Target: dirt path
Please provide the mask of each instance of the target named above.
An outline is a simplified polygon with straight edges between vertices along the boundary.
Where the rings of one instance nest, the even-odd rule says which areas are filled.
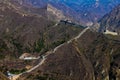
[[[20,74],[13,76],[11,80],[15,80],[19,78],[22,74],[27,73],[29,73],[36,69],[44,63],[47,57],[48,56],[51,54],[47,54],[47,55],[43,56],[42,61],[41,59],[40,63],[37,63],[39,64],[35,66],[29,70]],[[76,40],[82,36],[89,28],[88,26],[87,28],[85,28],[81,33],[80,31],[79,35],[72,39],[68,41],[67,40],[67,44],[71,43],[73,40]],[[55,48],[54,49],[51,53],[55,53],[58,49],[64,45],[66,43],[64,43],[60,45]]]

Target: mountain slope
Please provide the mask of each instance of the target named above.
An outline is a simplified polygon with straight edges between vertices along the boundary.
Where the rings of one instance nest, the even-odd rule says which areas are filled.
[[[77,22],[83,25],[87,25],[89,26],[93,24],[95,22],[96,22],[106,14],[110,12],[112,9],[113,8],[120,3],[120,1],[118,0],[104,0],[106,1],[100,0],[73,0],[75,1],[67,0],[49,0],[49,3],[53,4],[51,5],[56,5],[55,7],[59,10],[61,10],[65,16],[70,18],[75,22]]]
[[[25,5],[29,5],[33,6],[37,8],[37,7],[42,8],[47,6],[47,4],[48,0],[15,0],[13,1],[18,1],[20,3],[18,4]]]
[[[22,1],[17,0],[20,4],[25,5],[33,6],[39,8],[44,7],[48,5],[48,9],[50,9],[51,5],[52,7],[53,9],[53,7],[55,8],[51,11],[56,13],[57,14],[59,13],[60,16],[64,16],[60,18],[58,15],[57,16],[53,16],[52,14],[52,16],[55,20],[60,19],[69,20],[73,22],[81,24],[87,26],[85,25],[89,26],[93,25],[92,24],[96,22],[100,19],[106,14],[110,12],[114,7],[120,3],[120,1],[118,0],[104,0],[106,1],[100,0],[73,0],[75,1],[67,0],[20,0]],[[56,10],[58,11],[60,12],[57,12],[56,11]],[[49,10],[48,12],[49,15]]]
[[[21,5],[18,1],[16,2],[12,0],[2,0],[0,4],[0,71],[6,72],[8,70],[13,71],[17,69],[19,71],[21,67],[25,70],[27,65],[28,65],[34,68],[38,64],[37,68],[36,68],[32,71],[25,73],[19,77],[19,80],[73,80],[113,80],[120,79],[120,69],[119,71],[120,65],[120,40],[115,40],[114,38],[110,39],[104,35],[102,34],[91,31],[89,28],[78,25],[75,24],[67,21],[61,20],[57,23],[55,23],[53,19],[53,21],[46,18],[46,14],[41,14],[40,15],[37,10],[44,10],[46,13],[47,9],[45,8],[40,8],[36,10],[35,8],[28,4]],[[26,61],[18,59],[21,54],[26,52],[33,55],[37,54],[37,56],[41,58],[40,59],[31,61]],[[70,15],[66,13],[60,12],[61,13],[60,15],[69,17],[71,20],[75,20],[72,18],[70,18]],[[61,7],[65,9],[65,10],[69,8],[61,5],[65,5],[60,3]],[[52,7],[52,11],[57,10]],[[78,17],[75,13],[76,18]],[[73,10],[70,14],[74,12]],[[48,55],[47,57],[43,55]],[[34,12],[34,10],[37,11],[37,12]],[[50,14],[53,15],[54,17],[54,14]]]
[[[46,59],[43,64],[36,69],[31,73],[27,73],[23,75],[18,79],[23,80],[28,80],[41,79],[45,80],[49,79],[58,80],[95,80],[112,80],[120,79],[120,73],[119,69],[120,65],[120,55],[119,51],[120,45],[120,41],[117,41],[113,39],[110,39],[103,35],[98,33],[88,30],[83,34],[77,40],[73,40],[73,41],[69,43],[65,43],[61,46],[57,48],[58,49],[54,52],[51,51],[46,53],[46,54],[50,54],[44,59]]]
[[[47,26],[46,21],[47,23],[46,15],[44,11],[46,11],[46,9],[42,9],[43,12],[41,13],[44,15],[39,15],[35,13],[29,12],[26,10],[25,11],[26,7],[22,6],[20,6],[17,2],[9,0],[8,1],[4,0],[2,0],[0,4],[1,8],[0,6],[0,41],[4,43],[2,43],[0,44],[5,46],[3,47],[2,45],[0,51],[1,53],[0,54],[2,54],[2,52],[7,53],[13,53],[14,57],[19,55],[15,55],[18,53],[21,53],[25,51],[26,53],[26,49],[28,52],[28,49],[25,48],[28,47],[33,46],[36,41],[42,38],[40,34],[40,33],[44,33],[43,32]]]
[[[6,77],[8,76],[6,76],[0,72],[0,79],[3,80],[10,80]]]
[[[76,15],[77,13],[73,10],[67,6],[66,6],[66,4],[63,3],[54,3],[54,2],[50,2],[48,3],[48,7],[47,7],[48,14],[51,14],[51,15],[56,15],[55,19],[56,18],[55,20],[67,20],[78,23],[78,19],[77,18],[78,18]],[[48,10],[51,8],[51,11]],[[52,19],[52,16],[51,19]],[[55,13],[53,14],[53,13]],[[52,14],[51,13],[52,13]],[[74,15],[73,15],[74,14]]]
[[[52,6],[53,5],[48,4],[47,9],[48,19],[57,21],[60,22],[58,21],[63,20],[67,19],[61,11]]]
[[[120,5],[119,5],[115,8],[109,13],[103,17],[100,21],[100,32],[102,32],[107,29],[108,30],[112,31],[116,31],[116,32],[120,33]]]
[[[78,25],[74,25],[76,24],[65,21],[61,21],[57,23],[56,23],[53,21],[49,21],[46,16],[46,14],[42,14],[42,15],[35,12],[35,13],[33,12],[38,10],[42,11],[42,10],[46,11],[46,8],[40,8],[36,10],[29,12],[26,8],[28,9],[29,5],[21,5],[17,2],[10,0],[11,1],[3,0],[0,3],[0,69],[6,72],[7,70],[15,72],[14,71],[20,71],[26,69],[27,64],[28,65],[33,66],[38,63],[39,60],[35,60],[28,62],[19,59],[20,55],[24,53],[28,53],[33,55],[37,55],[38,56],[42,54],[45,54],[46,51],[50,50],[59,45],[67,41],[77,35],[83,28],[83,26]],[[30,6],[30,10],[35,8]],[[3,68],[4,66],[4,70]]]
[[[28,6],[24,6],[20,5],[18,2],[12,1],[8,1],[4,3],[3,2],[0,4],[2,7],[0,9],[0,28],[1,42],[5,43],[0,45],[6,45],[6,46],[10,51],[15,52],[15,53],[20,51],[20,53],[25,52],[36,52],[34,47],[38,45],[37,43],[40,41],[42,44],[45,43],[44,46],[41,47],[41,44],[40,47],[40,48],[47,47],[47,42],[44,41],[50,40],[49,37],[51,36],[54,40],[56,43],[56,41],[60,39],[64,41],[65,38],[65,40],[68,39],[64,37],[68,36],[68,38],[70,38],[77,34],[79,32],[80,28],[76,27],[70,28],[73,26],[80,26],[78,25],[74,25],[74,24],[63,21],[57,23],[57,26],[53,21],[49,21],[46,14],[41,14],[35,13],[32,11],[30,12],[24,9],[28,8]],[[46,11],[42,13],[46,13],[47,8],[40,8],[37,10],[44,11]],[[54,36],[52,30],[56,32],[56,36]],[[51,42],[48,44],[51,44],[55,42]],[[77,32],[73,32],[74,29]],[[41,49],[37,51],[41,51]],[[35,11],[37,11],[36,8]],[[4,1],[6,0],[2,0]],[[31,9],[33,9],[32,7]],[[71,27],[68,27],[69,26]],[[62,32],[63,31],[65,32]],[[51,34],[48,34],[49,33]],[[58,36],[60,37],[57,37]]]

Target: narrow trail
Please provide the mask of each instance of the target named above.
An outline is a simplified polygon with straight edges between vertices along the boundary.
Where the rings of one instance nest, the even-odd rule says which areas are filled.
[[[60,45],[53,49],[55,50],[49,52],[52,52],[50,53],[49,53],[44,56],[43,57],[41,61],[39,62],[41,63],[39,63],[35,66],[29,70],[20,74],[16,75],[13,76],[12,79],[9,80],[16,80],[22,75],[26,73],[29,73],[36,69],[44,63],[47,57],[48,56],[52,53],[54,53],[61,47],[66,43],[64,43]],[[71,43],[73,40],[76,40],[82,36],[89,28],[88,26],[87,28],[85,28],[81,33],[80,31],[79,35],[72,39],[68,41],[67,40],[67,44]],[[57,24],[56,23],[56,25],[57,25]]]
[[[41,65],[43,64],[46,59],[47,58],[43,58],[41,62],[37,65],[30,69],[31,70],[26,71],[26,73],[30,73],[31,72],[37,68]]]
[[[82,36],[89,28],[88,26],[87,28],[85,28],[81,33],[80,31],[79,35],[72,39],[68,41],[67,40],[67,44],[71,43],[73,40],[76,40]],[[53,53],[54,53],[61,47],[66,43],[64,43],[60,45],[55,48],[54,47]]]
[[[29,73],[36,69],[43,64],[46,59],[47,58],[43,58],[41,62],[40,63],[29,70],[25,72],[21,73],[17,75],[11,76],[13,77],[9,80],[16,80],[22,75],[26,73]]]
[[[79,35],[74,38],[76,40],[82,36],[89,28],[90,30],[90,27],[88,27],[84,29]]]
[[[60,23],[56,23],[56,24],[52,26],[54,27],[58,26],[58,24]]]

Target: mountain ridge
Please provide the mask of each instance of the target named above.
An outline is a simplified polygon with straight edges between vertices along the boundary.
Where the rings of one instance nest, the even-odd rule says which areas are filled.
[[[78,0],[72,1],[68,0],[70,1],[62,0],[58,0],[56,1],[50,0],[49,3],[53,3],[51,4],[56,5],[56,8],[57,6],[59,11],[60,9],[63,13],[64,14],[67,16],[68,14],[69,18],[70,18],[78,23],[86,26],[86,25],[90,26],[94,23],[95,23],[99,20],[106,14],[110,12],[114,7],[120,3],[120,1],[118,0],[113,1],[109,0],[104,1],[100,0]],[[63,4],[64,7],[62,7],[59,5]],[[67,11],[71,14],[66,13]],[[65,7],[69,7],[67,8],[63,8]]]

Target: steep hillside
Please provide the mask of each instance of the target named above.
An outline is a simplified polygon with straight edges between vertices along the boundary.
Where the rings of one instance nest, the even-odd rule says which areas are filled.
[[[0,80],[10,80],[6,77],[8,76],[6,76],[0,72]]]
[[[48,19],[57,21],[60,22],[58,21],[63,20],[67,19],[63,13],[61,13],[63,12],[54,7],[50,4],[49,5],[48,3],[47,8]]]
[[[23,9],[18,7],[16,3],[14,6],[14,2],[12,3],[8,1],[9,2],[1,3],[0,2],[1,7],[0,8],[0,31],[1,29],[0,33],[1,37],[0,37],[6,44],[10,51],[11,50],[12,52],[17,50],[15,49],[17,48],[19,48],[19,51],[21,51],[23,45],[25,49],[25,46],[33,45],[35,41],[39,39],[40,37],[41,39],[40,33],[44,33],[43,32],[47,26],[46,22],[47,23],[48,22],[46,18],[47,17],[37,15],[35,14],[29,13]],[[15,47],[16,44],[16,48]]]
[[[55,19],[56,17],[56,19],[61,20],[62,19],[63,20],[67,20],[71,21],[75,23],[79,23],[80,24],[85,25],[85,23],[86,21],[82,19],[81,18],[81,14],[77,12],[73,9],[66,5],[65,3],[61,2],[57,1],[59,2],[55,1],[57,2],[51,1],[49,1],[48,8],[48,15],[49,13],[49,8],[52,6],[51,10],[52,9],[51,13],[52,11],[52,13],[54,12],[54,13],[59,15],[56,15]],[[50,4],[51,6],[49,6]],[[53,15],[54,15],[54,14],[51,14]],[[55,9],[54,10],[54,8],[55,8]]]
[[[107,29],[111,31],[115,31],[119,33],[120,33],[120,5],[117,6],[117,7],[113,9],[110,13],[104,16],[100,21],[100,32],[102,32]]]
[[[82,18],[75,15],[79,14],[68,6],[70,5],[63,3],[59,3],[59,5],[51,3],[53,5],[48,5],[48,9],[47,10],[47,6],[44,6],[44,2],[38,2],[40,0],[36,0],[37,2],[38,4],[32,0],[25,0],[25,2],[22,0],[22,2],[18,0],[3,0],[1,1],[0,2],[0,71],[6,75],[6,72],[9,71],[16,75],[14,76],[18,76],[18,80],[120,80],[120,41],[119,39],[115,39],[113,36],[109,37],[100,33],[94,32],[89,28],[91,27],[84,27],[80,25],[78,25],[66,20],[60,20],[66,18],[74,21],[75,17],[77,18],[75,19],[82,19]],[[25,61],[27,60],[20,60],[19,57],[24,53],[25,53],[39,57],[41,57],[39,59],[35,60]],[[119,16],[118,18],[119,12],[119,5],[118,8],[113,11],[114,15],[113,16],[109,15],[109,17],[115,17],[114,21],[119,25]],[[50,12],[49,16],[51,19],[46,18],[48,15],[46,13],[47,11]],[[8,79],[7,78],[1,74],[0,73],[0,77]],[[72,3],[77,4],[73,1],[69,1],[69,4]],[[59,21],[56,23],[55,21],[56,17]],[[63,0],[56,0],[55,3],[57,3],[57,1],[63,1]],[[87,0],[91,5],[92,0],[90,0],[91,2]],[[43,7],[37,5],[42,4]],[[119,27],[114,29],[119,30]],[[114,37],[119,38],[119,35]],[[64,2],[66,2],[66,0],[64,0]],[[107,28],[110,29],[111,31],[111,28]]]
[[[25,70],[27,65],[32,66],[33,66],[38,63],[39,60],[27,61],[29,62],[25,61],[19,59],[20,55],[24,53],[29,53],[33,55],[37,54],[37,56],[38,56],[45,53],[46,51],[54,49],[57,46],[67,41],[75,36],[82,30],[83,30],[83,27],[79,25],[76,25],[72,23],[65,21],[61,21],[57,23],[56,23],[53,21],[49,21],[46,16],[46,14],[39,14],[33,11],[29,12],[29,11],[25,9],[29,7],[28,5],[24,6],[19,4],[18,2],[12,1],[11,0],[6,2],[6,0],[4,0],[0,2],[0,71],[6,72],[8,70],[12,71],[14,73],[15,70],[17,74],[18,73]],[[44,12],[46,8],[39,8],[38,10],[44,9]],[[32,7],[30,10],[35,8]],[[37,11],[36,9],[35,11]]]
[[[77,40],[73,40],[73,41],[69,43],[65,43],[54,52],[48,52],[50,55],[46,57],[46,59],[44,63],[38,68],[31,72],[23,75],[18,79],[23,80],[28,80],[41,79],[45,80],[49,79],[56,80],[119,80],[120,78],[120,73],[119,69],[120,65],[120,55],[119,51],[120,45],[120,41],[117,41],[113,39],[109,39],[103,35],[101,34],[96,33],[89,30],[88,30]]]

